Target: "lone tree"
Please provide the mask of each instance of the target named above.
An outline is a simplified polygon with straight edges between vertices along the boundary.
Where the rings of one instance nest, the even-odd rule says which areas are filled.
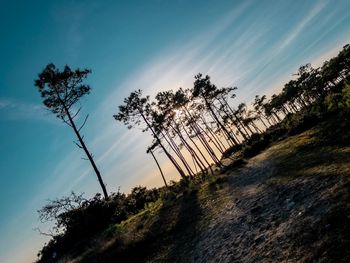
[[[73,129],[78,139],[78,142],[73,142],[81,149],[83,149],[96,174],[104,195],[105,199],[108,199],[108,194],[100,173],[94,161],[92,156],[83,140],[84,136],[81,136],[80,132],[86,123],[88,115],[85,118],[82,124],[78,127],[75,122],[75,118],[79,115],[81,108],[75,110],[72,108],[79,100],[82,97],[90,92],[90,86],[83,83],[84,80],[91,71],[92,70],[86,69],[80,70],[79,68],[75,70],[71,70],[69,66],[65,66],[64,71],[59,71],[54,64],[48,64],[35,81],[35,85],[38,89],[43,99],[44,105],[61,120]]]

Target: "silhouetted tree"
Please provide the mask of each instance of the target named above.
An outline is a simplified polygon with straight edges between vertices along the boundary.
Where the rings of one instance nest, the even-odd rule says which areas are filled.
[[[158,161],[155,156],[153,152],[154,150],[157,146],[157,142],[156,142],[151,145],[153,146],[151,146],[147,149],[146,153],[150,153],[152,156],[159,170],[164,183],[166,188],[168,188],[168,187],[165,177]]]
[[[237,130],[237,134],[239,134],[242,136],[243,140],[247,140],[249,138],[249,134],[246,128],[241,119],[238,115],[238,111],[233,109],[229,104],[228,101],[228,97],[232,98],[231,99],[236,97],[235,93],[230,95],[230,93],[233,91],[237,90],[237,87],[229,87],[225,88],[221,88],[218,92],[219,93],[218,100],[220,104],[219,111],[222,112],[221,114],[225,123],[229,123]]]
[[[199,167],[203,174],[205,172],[205,165],[202,161],[199,155],[201,155],[203,159],[207,164],[209,168],[210,165],[195,141],[192,138],[185,123],[187,122],[188,125],[197,125],[193,121],[190,114],[186,113],[186,105],[190,102],[187,97],[185,92],[180,88],[175,94],[171,91],[159,92],[156,96],[156,101],[157,109],[163,113],[168,121],[167,126],[172,128],[173,132],[178,136],[182,144],[187,150],[191,156],[194,162],[195,167]],[[191,141],[193,148],[190,144],[187,139]],[[194,134],[198,137],[198,132]],[[196,149],[199,153],[197,155]]]
[[[204,77],[199,72],[199,74],[195,76],[195,80],[192,94],[194,98],[198,98],[198,97],[203,100],[203,103],[208,111],[216,122],[218,126],[222,129],[225,134],[234,145],[238,145],[237,141],[230,132],[219,117],[217,113],[215,113],[213,105],[214,101],[215,101],[220,93],[218,93],[218,89],[215,85],[211,83],[210,78],[208,75]]]
[[[73,111],[73,107],[79,100],[79,99],[90,92],[91,87],[83,82],[91,70],[86,69],[80,70],[81,69],[71,70],[69,66],[65,66],[63,72],[56,68],[53,63],[47,65],[45,69],[39,74],[38,79],[35,80],[35,85],[38,89],[43,99],[44,105],[60,119],[65,123],[72,128],[78,139],[75,143],[79,148],[83,149],[96,174],[105,198],[108,199],[107,191],[101,175],[93,159],[92,155],[89,151],[80,133],[81,129],[85,126],[88,116],[86,116],[82,124],[78,128],[75,122],[75,119],[78,115],[81,109]]]
[[[182,178],[186,179],[186,175],[180,166],[173,157],[168,151],[163,144],[159,135],[152,124],[152,119],[149,118],[152,114],[151,106],[149,102],[149,96],[142,97],[142,90],[137,90],[133,92],[128,97],[124,99],[124,105],[120,105],[118,113],[112,116],[117,120],[124,123],[130,129],[136,125],[140,125],[142,121],[146,124],[146,128],[143,131],[151,130],[153,136],[159,145],[172,163],[179,173]]]
[[[256,95],[253,103],[252,104],[254,107],[255,113],[257,114],[257,118],[258,118],[267,130],[268,126],[265,122],[264,119],[266,119],[268,123],[269,122],[268,118],[264,115],[263,110],[263,101],[264,101],[266,97],[264,94],[261,98],[259,95]]]

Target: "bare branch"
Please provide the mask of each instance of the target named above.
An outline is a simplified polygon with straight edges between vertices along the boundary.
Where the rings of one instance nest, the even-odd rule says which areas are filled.
[[[84,149],[83,148],[80,144],[75,141],[73,141],[80,149]]]
[[[84,122],[83,123],[78,130],[79,133],[80,131],[83,127],[84,127],[89,116],[89,113],[85,118]]]
[[[68,121],[63,118],[62,117],[63,122],[67,124],[68,126],[72,127],[72,126]]]
[[[89,161],[89,159],[84,157],[81,157],[82,160]]]
[[[72,117],[73,120],[77,115],[78,115],[81,110],[81,106],[77,111]]]
[[[52,238],[56,237],[55,236],[50,229],[49,232],[50,233],[42,232],[39,227],[35,227],[37,228],[33,228],[33,230],[38,232],[40,235],[47,236]]]

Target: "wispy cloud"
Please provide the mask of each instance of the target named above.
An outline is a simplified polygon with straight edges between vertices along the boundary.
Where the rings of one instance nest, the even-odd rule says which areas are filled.
[[[291,30],[291,36],[280,42],[270,43],[270,47],[260,54],[259,49],[265,45],[265,35],[268,28],[268,20],[264,23],[253,23],[249,28],[240,29],[243,25],[235,27],[232,32],[228,32],[234,23],[241,18],[250,6],[248,1],[244,5],[230,12],[205,32],[200,33],[182,45],[172,46],[161,51],[153,60],[149,61],[131,74],[124,80],[115,85],[114,91],[101,102],[91,115],[86,127],[86,137],[89,148],[95,154],[95,158],[110,191],[116,191],[118,186],[122,186],[122,191],[127,191],[138,183],[150,186],[162,184],[158,171],[151,158],[145,154],[145,150],[151,139],[150,134],[144,134],[138,129],[128,131],[120,124],[115,122],[112,117],[123,98],[133,90],[140,88],[147,94],[155,95],[158,91],[166,89],[175,89],[181,86],[191,88],[194,75],[199,72],[212,75],[214,82],[220,86],[224,86],[241,83],[246,85],[240,87],[241,99],[245,96],[248,98],[260,88],[275,87],[274,83],[280,83],[277,77],[293,70],[287,65],[277,70],[267,78],[264,72],[271,63],[276,63],[271,58],[276,51],[282,53],[297,40],[307,27],[320,13],[325,5],[321,4],[314,6],[304,19]],[[73,190],[91,195],[95,192],[100,190],[94,174],[88,162],[79,159],[84,154],[78,149],[74,149],[62,160],[42,184],[44,190],[31,200],[28,205],[31,210],[34,204],[42,204],[47,198],[66,194]],[[0,104],[0,119],[6,111],[11,118],[37,118],[41,120],[47,118],[48,114],[41,106],[1,99]],[[157,154],[168,180],[178,178],[176,172],[163,155]],[[100,125],[91,125],[96,122]]]
[[[155,95],[158,91],[168,89],[175,89],[181,86],[186,87],[192,87],[193,76],[199,72],[212,75],[214,82],[221,86],[227,86],[242,83],[246,85],[240,88],[241,99],[251,98],[259,88],[265,90],[280,82],[280,74],[285,78],[294,70],[290,65],[283,65],[270,76],[266,77],[265,70],[279,63],[273,59],[288,49],[303,33],[311,23],[319,16],[326,5],[325,1],[316,3],[299,23],[292,27],[286,39],[272,43],[262,54],[257,50],[265,45],[265,35],[268,31],[269,20],[265,19],[263,23],[258,20],[248,26],[242,24],[232,27],[251,7],[251,2],[247,1],[242,5],[229,12],[204,32],[201,32],[183,44],[170,47],[163,50],[152,60],[143,65],[123,81],[118,83],[112,93],[99,105],[91,116],[90,123],[99,123],[99,126],[89,127],[89,133],[94,136],[89,144],[109,186],[114,190],[118,185],[122,185],[124,191],[148,174],[155,171],[145,153],[146,146],[150,143],[150,136],[142,133],[140,130],[128,131],[112,119],[112,115],[117,112],[117,106],[122,102],[122,98],[126,96],[133,90],[141,88],[145,94]],[[82,189],[92,181],[87,178],[93,178],[92,171],[86,168],[88,164],[81,162],[74,168],[74,172],[61,165],[61,173],[81,174],[70,183],[71,188],[78,187]],[[169,169],[169,176],[174,178],[175,171]],[[168,168],[167,162],[164,158],[163,165]]]
[[[120,124],[113,120],[112,115],[116,113],[117,107],[122,102],[122,98],[128,95],[133,90],[140,88],[147,94],[154,94],[160,90],[177,88],[181,86],[191,86],[195,74],[209,68],[212,58],[219,52],[220,47],[210,54],[203,56],[210,44],[246,11],[249,6],[248,1],[241,6],[230,12],[204,33],[201,33],[179,48],[172,47],[162,51],[159,55],[137,70],[120,84],[116,88],[96,109],[91,115],[86,127],[87,133],[87,142],[91,151],[95,154],[95,158],[108,185],[110,190],[116,190],[118,186],[123,185],[122,190],[127,191],[147,174],[154,172],[155,166],[145,153],[146,147],[151,142],[151,136],[143,134],[139,128],[129,132]],[[85,190],[88,184],[90,190],[92,184],[94,190],[87,192],[99,191],[93,172],[90,168],[88,163],[79,159],[84,153],[75,149],[63,159],[50,176],[45,184],[53,193],[57,193],[68,192],[73,189],[78,190]],[[170,176],[174,180],[175,172],[169,167]],[[69,179],[63,174],[75,176]],[[91,123],[99,123],[98,127],[91,125]],[[163,158],[164,166],[168,165]],[[88,137],[89,133],[94,137]],[[133,165],[134,161],[138,165]]]
[[[229,12],[209,28],[180,45],[167,47],[151,60],[136,70],[125,79],[111,87],[112,92],[97,107],[91,115],[86,128],[88,146],[95,155],[96,161],[101,170],[110,191],[115,191],[120,185],[125,192],[138,182],[161,182],[160,178],[154,179],[153,175],[158,173],[152,161],[145,153],[146,146],[150,143],[151,136],[144,134],[138,129],[127,131],[121,124],[114,121],[112,115],[116,113],[117,107],[128,94],[133,90],[141,88],[145,94],[155,95],[158,91],[168,89],[175,89],[181,86],[186,87],[192,87],[193,76],[199,72],[212,75],[213,80],[218,86],[239,85],[239,100],[249,99],[259,91],[266,91],[269,87],[275,89],[276,85],[280,85],[295,69],[293,64],[279,65],[278,55],[287,51],[303,34],[307,28],[319,18],[327,3],[324,1],[315,3],[302,19],[290,29],[285,39],[266,44],[270,17],[266,15],[263,19],[258,19],[247,24],[236,22],[243,19],[246,13],[252,6],[252,2],[246,1],[242,5]],[[69,192],[74,189],[91,193],[99,190],[95,176],[88,163],[79,159],[84,153],[75,149],[55,168],[45,185],[55,185],[53,193]],[[168,170],[167,177],[174,179],[177,175],[165,158],[159,156],[164,167]],[[8,102],[2,101],[0,108],[8,108]],[[275,68],[274,72],[267,75],[269,68]],[[264,53],[259,51],[265,47]],[[100,125],[91,125],[96,122]]]
[[[100,4],[99,2],[95,1],[90,2],[86,1],[82,2],[78,1],[69,1],[62,5],[58,2],[56,7],[52,9],[52,16],[55,21],[63,28],[64,32],[65,51],[70,61],[75,61],[79,58],[81,47],[84,43],[84,32],[83,34],[84,25],[88,20],[90,15],[96,10]]]
[[[117,107],[130,92],[139,88],[152,96],[160,90],[193,87],[193,76],[199,72],[210,75],[217,86],[239,86],[237,102],[243,100],[249,101],[255,94],[277,90],[307,57],[314,61],[320,61],[333,53],[334,42],[320,48],[318,44],[324,41],[324,37],[335,30],[347,18],[348,13],[336,18],[337,13],[331,12],[325,17],[325,12],[330,1],[315,1],[302,17],[284,32],[277,36],[271,36],[271,30],[276,23],[275,16],[284,1],[279,1],[267,7],[274,11],[265,13],[254,9],[259,1],[243,1],[242,5],[230,10],[213,24],[204,28],[190,39],[180,39],[176,44],[163,48],[156,56],[110,87],[110,92],[92,112],[84,130],[86,141],[100,169],[109,191],[116,191],[118,186],[122,186],[121,191],[127,191],[138,183],[150,186],[161,185],[162,181],[151,157],[146,155],[145,151],[151,140],[151,135],[142,133],[140,129],[129,131],[121,124],[113,120],[112,115],[116,113]],[[84,192],[89,196],[100,190],[96,177],[88,162],[80,159],[85,154],[69,141],[70,151],[62,158],[38,188],[37,194],[28,200],[27,204],[17,215],[18,220],[27,217],[35,218],[34,211],[44,204],[46,199],[58,197],[67,194],[71,191]],[[54,14],[58,22],[64,25],[67,41],[66,53],[74,59],[78,55],[79,48],[83,42],[82,26],[89,13],[73,1],[73,5]],[[0,122],[4,120],[32,120],[58,123],[55,117],[40,105],[0,97]],[[178,178],[176,172],[164,155],[156,153],[168,180]],[[306,37],[311,29],[318,26],[322,32],[311,40]],[[28,223],[29,229],[21,238],[29,240],[29,232],[34,227],[33,222]],[[19,221],[13,220],[13,224],[6,229],[15,229]],[[307,56],[303,52],[307,50],[313,55]],[[20,250],[18,238],[15,246]],[[301,50],[297,52],[293,51],[296,46]],[[40,247],[39,243],[34,245]]]
[[[0,121],[14,121],[31,120],[35,120],[44,121],[52,123],[58,123],[52,114],[45,109],[42,105],[25,102],[13,99],[4,98],[0,98]]]
[[[284,49],[293,43],[298,37],[302,32],[302,31],[306,29],[309,24],[313,21],[313,19],[317,17],[324,8],[328,2],[324,1],[320,1],[322,2],[317,2],[303,19],[297,24],[295,26],[290,32],[288,32],[287,38],[284,39],[280,45],[279,48],[278,52],[282,51]]]

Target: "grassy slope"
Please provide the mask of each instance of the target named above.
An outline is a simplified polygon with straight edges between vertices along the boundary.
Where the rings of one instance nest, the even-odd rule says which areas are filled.
[[[253,158],[243,167],[234,169],[203,185],[190,187],[185,193],[168,200],[156,202],[140,213],[120,224],[111,227],[95,239],[83,255],[67,256],[67,261],[74,262],[209,262],[217,260],[224,262],[289,262],[350,262],[350,147],[339,146],[318,142],[322,132],[316,128],[277,143],[259,155]]]

